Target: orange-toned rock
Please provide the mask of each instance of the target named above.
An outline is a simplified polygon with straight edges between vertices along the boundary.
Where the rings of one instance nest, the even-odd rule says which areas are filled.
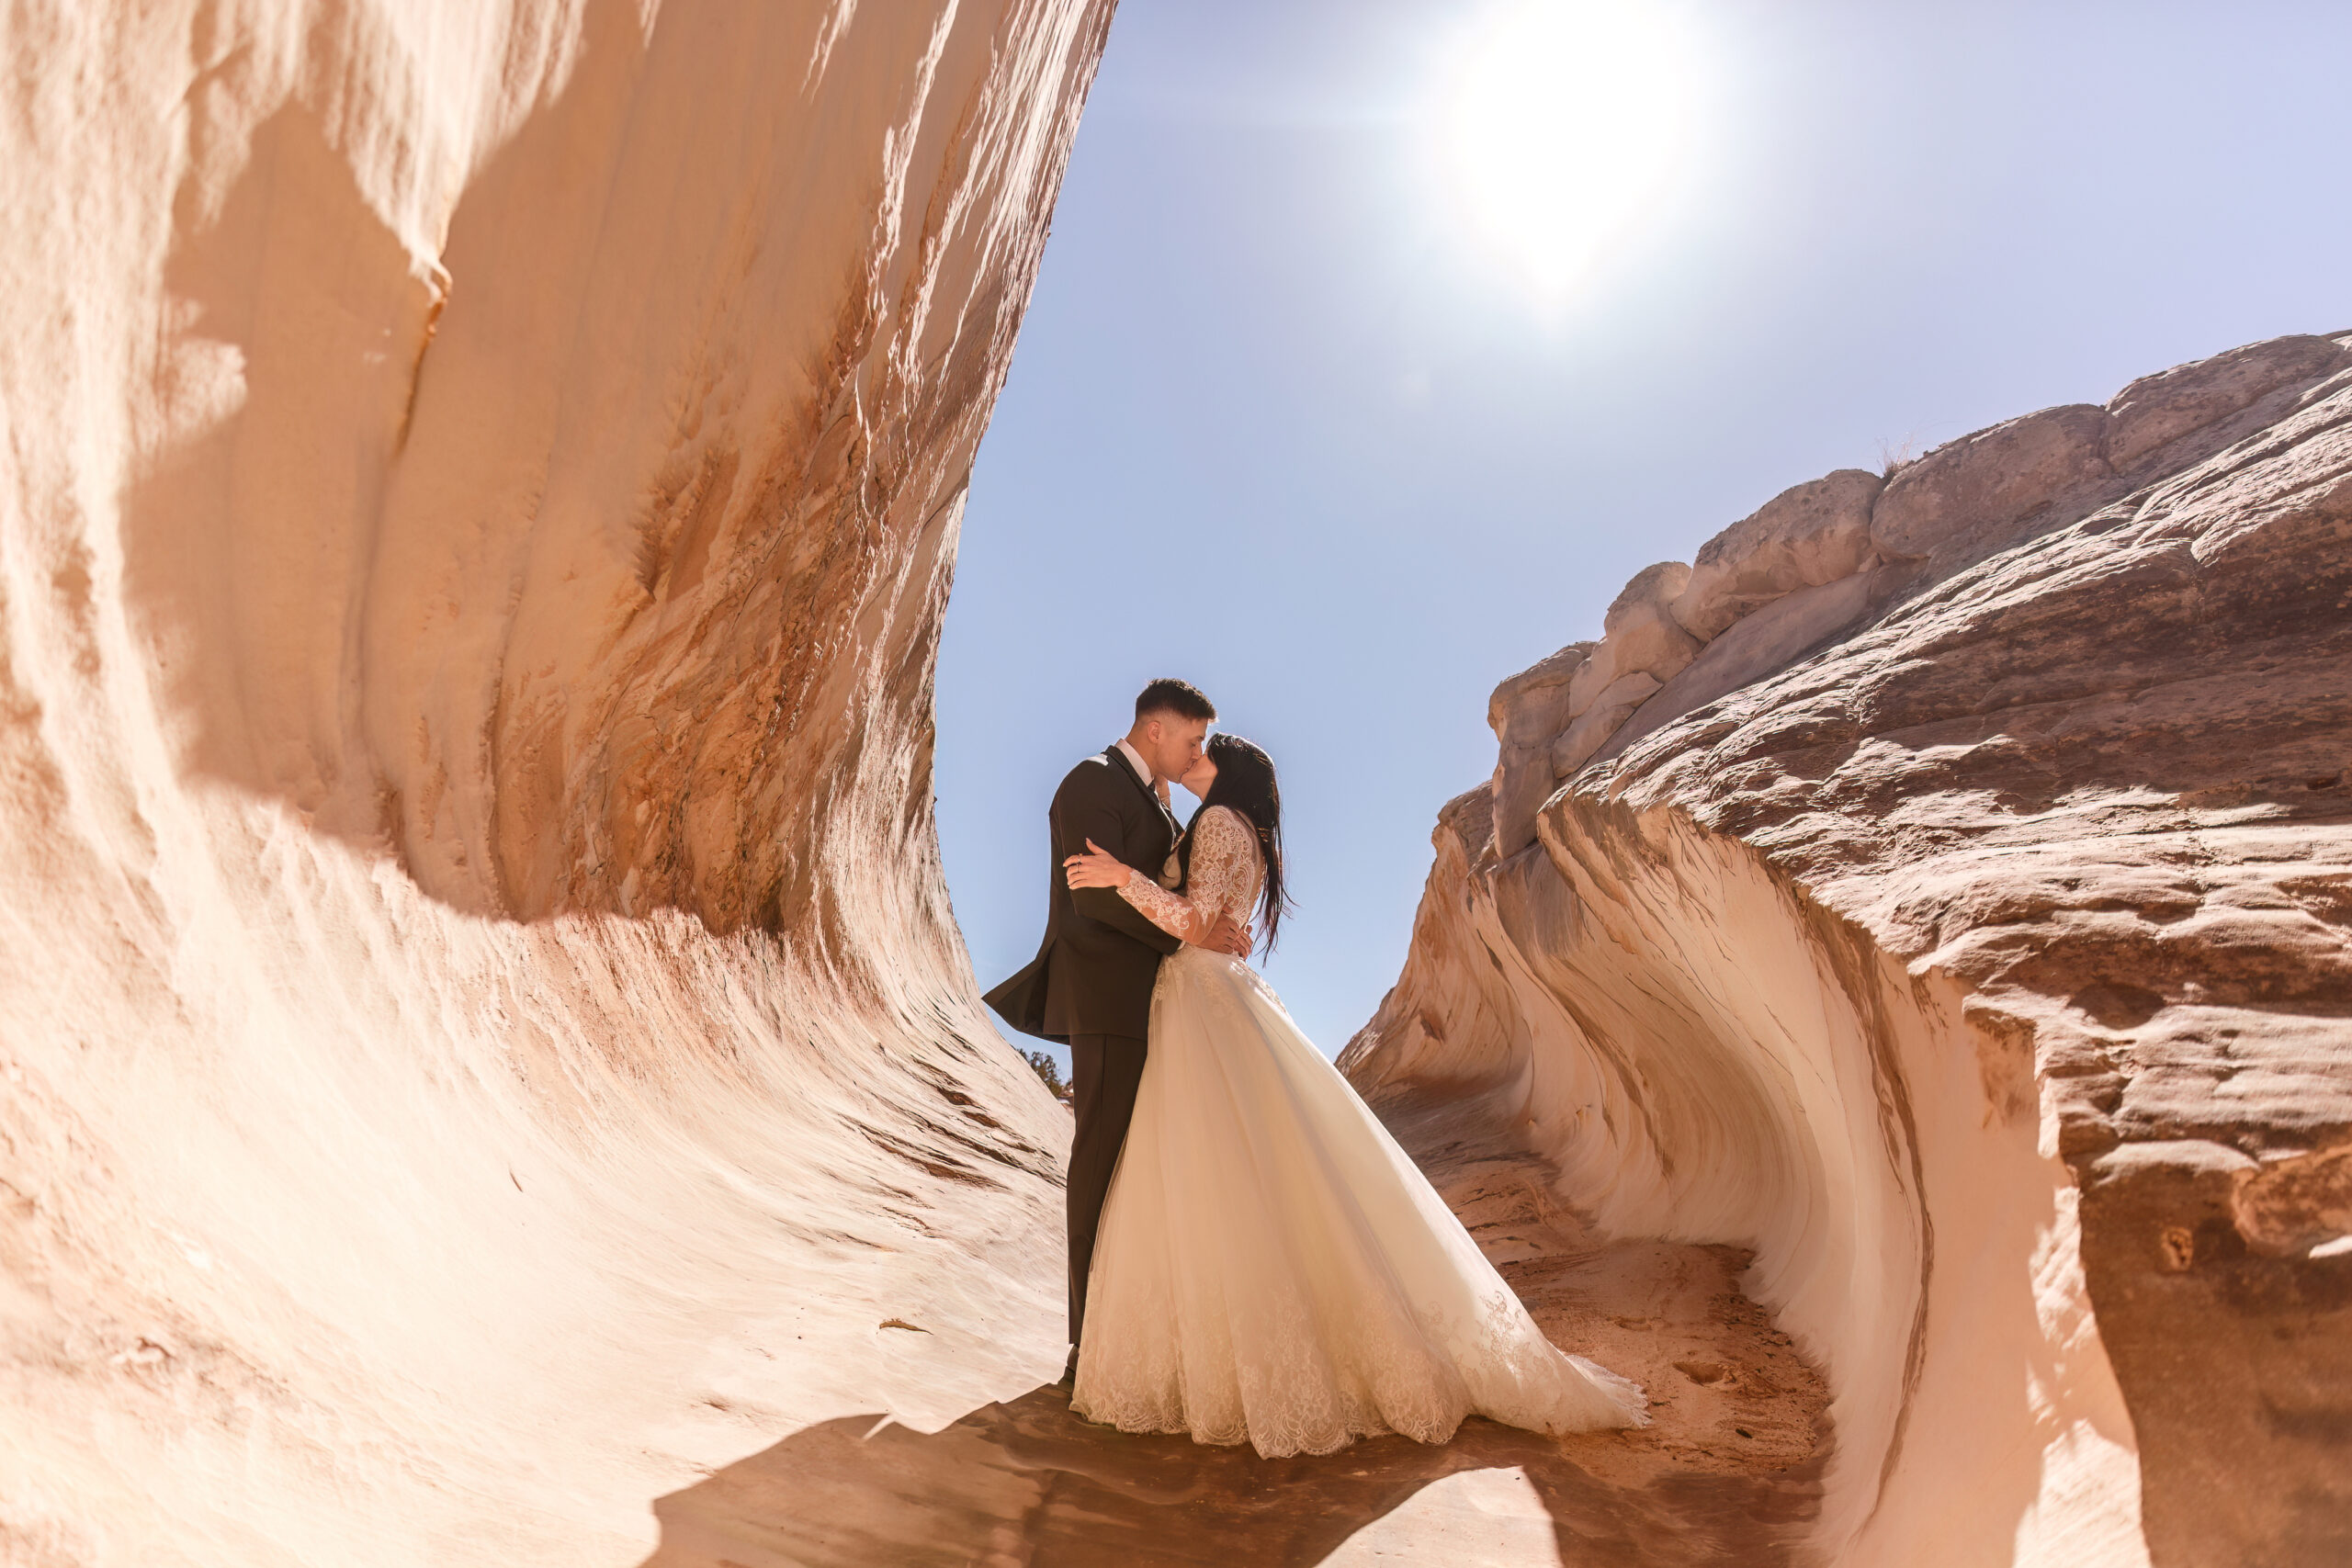
[[[1534,812],[1557,785],[1552,754],[1555,739],[1570,720],[1570,685],[1595,644],[1577,642],[1498,685],[1489,701],[1489,723],[1498,737],[1498,752],[1494,782],[1494,831],[1498,840],[1519,848],[1533,841]]]
[[[2108,460],[2120,472],[2128,473],[2161,447],[2233,416],[2282,389],[2311,385],[2352,359],[2352,352],[2325,337],[2294,336],[2252,344],[2135,381],[2109,401]]]
[[[1689,663],[1697,654],[1699,644],[1674,617],[1671,606],[1690,581],[1691,569],[1680,562],[1662,562],[1638,572],[1611,604],[1604,618],[1604,636],[1572,679],[1568,705],[1569,717],[1579,717],[1591,709],[1602,693],[1627,675],[1642,671],[1663,682]]]
[[[1551,753],[1552,771],[1555,778],[1565,778],[1577,770],[1609,740],[1660,688],[1660,680],[1646,671],[1635,671],[1618,678],[1593,696],[1588,707],[1555,741]]]
[[[1870,537],[1872,506],[1884,482],[1878,475],[1845,468],[1793,487],[1708,542],[1698,554],[1688,582],[1670,606],[1678,621],[1702,643],[1716,637],[1741,618],[1792,592],[1835,582],[1863,571],[1876,561]]]
[[[2078,511],[2115,478],[2106,457],[2107,415],[2100,408],[2079,405],[2043,410],[1945,445],[1903,468],[1889,481],[1874,504],[1869,537],[1879,552],[1889,558],[1934,558],[1939,575],[2014,542],[2033,522],[2050,523],[2052,509],[2075,502]]]
[[[743,6],[265,0],[243,6],[38,6],[11,15],[0,167],[0,1559],[87,1568],[631,1564],[653,1547],[652,1500],[808,1425],[874,1409],[929,1428],[1052,1376],[1062,1357],[1058,1168],[1069,1120],[987,1022],[950,916],[931,823],[931,673],[967,470],[1007,362],[1110,10],[1108,0]]]
[[[1747,1287],[1826,1368],[1838,1446],[1807,1551],[1836,1563],[2337,1562],[2352,1500],[2338,1435],[2352,1416],[2352,363],[2346,340],[2288,339],[2136,383],[2107,411],[2058,409],[1963,439],[1904,470],[1876,499],[1871,535],[1890,565],[1791,594],[1733,623],[1541,807],[1528,848],[1494,840],[1479,794],[1449,806],[1404,975],[1343,1060],[1360,1086],[1404,1112],[1476,1092],[1560,1168],[1559,1192],[1610,1233],[1755,1247]]]

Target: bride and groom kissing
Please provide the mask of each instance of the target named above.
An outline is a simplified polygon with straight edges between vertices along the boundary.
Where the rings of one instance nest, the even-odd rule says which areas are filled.
[[[1012,1028],[1069,1046],[1076,1129],[1068,1170],[1071,1409],[1085,1418],[1132,1432],[1187,1433],[1206,1443],[1250,1443],[1263,1456],[1330,1452],[1361,1437],[1394,1432],[1431,1443],[1446,1441],[1468,1414],[1551,1434],[1645,1424],[1644,1394],[1630,1382],[1553,1346],[1419,1171],[1250,964],[1259,919],[1270,949],[1283,911],[1281,798],[1272,760],[1239,736],[1209,732],[1216,709],[1190,683],[1163,678],[1142,690],[1127,736],[1069,770],[1049,808],[1052,863],[1046,931],[1035,960],[985,998]],[[1168,802],[1171,781],[1200,800],[1188,829],[1180,829]]]

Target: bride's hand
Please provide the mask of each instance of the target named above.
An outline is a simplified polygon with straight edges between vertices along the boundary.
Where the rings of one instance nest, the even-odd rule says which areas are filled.
[[[1072,889],[1096,887],[1118,888],[1125,884],[1129,869],[1124,863],[1097,846],[1091,839],[1086,840],[1089,853],[1070,855],[1064,862],[1068,884]]]
[[[1246,924],[1237,925],[1229,917],[1220,914],[1204,935],[1195,940],[1193,944],[1247,961],[1254,950],[1253,928]]]

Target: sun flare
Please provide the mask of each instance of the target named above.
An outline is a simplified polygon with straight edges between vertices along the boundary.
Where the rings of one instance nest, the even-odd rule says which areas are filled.
[[[1441,86],[1437,131],[1440,177],[1475,239],[1546,304],[1558,304],[1592,268],[1633,238],[1668,198],[1690,153],[1699,96],[1693,43],[1674,14],[1639,0],[1510,0],[1488,12],[1464,38]]]

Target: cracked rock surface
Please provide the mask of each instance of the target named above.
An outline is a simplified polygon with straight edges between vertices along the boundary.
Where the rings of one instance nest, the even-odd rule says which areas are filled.
[[[1447,807],[1405,975],[1343,1059],[1360,1085],[1392,1106],[1496,1095],[1606,1235],[1665,1235],[1755,1249],[1745,1285],[1826,1371],[1837,1438],[1813,1544],[1833,1561],[2328,1564],[2352,1554],[2352,338],[2297,337],[2255,344],[2135,382],[2107,405],[2052,409],[1949,444],[1873,486],[1838,474],[1796,488],[1703,549],[1675,608],[1709,642],[1630,714],[1560,695],[1557,665],[1606,668],[1613,627],[1498,690],[1496,778]]]

